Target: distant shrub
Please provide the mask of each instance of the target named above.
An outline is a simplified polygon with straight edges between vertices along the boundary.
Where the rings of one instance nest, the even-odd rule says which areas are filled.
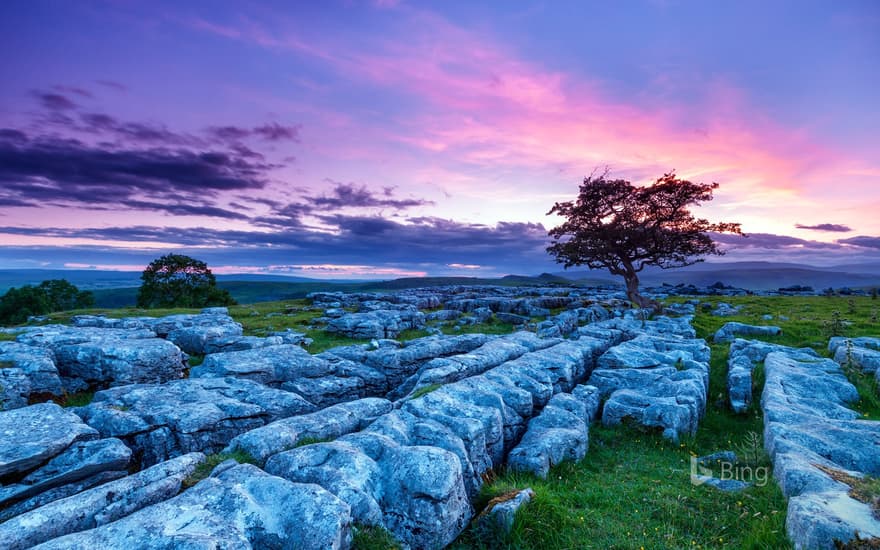
[[[42,281],[38,286],[27,285],[17,288],[10,288],[0,299],[0,324],[19,324],[24,322],[31,316],[43,315],[51,312],[90,307],[94,305],[94,298],[92,293],[88,291],[81,291],[74,285],[63,279]]]
[[[196,308],[201,307],[234,305],[235,303],[229,292],[216,286],[216,279],[206,263],[184,255],[169,254],[154,260],[143,272],[141,277],[142,283],[137,296],[137,306],[143,308],[166,308],[175,307]]]

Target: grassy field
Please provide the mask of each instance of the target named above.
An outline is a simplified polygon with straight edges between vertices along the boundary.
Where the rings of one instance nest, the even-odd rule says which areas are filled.
[[[786,503],[774,480],[733,495],[690,483],[690,458],[723,450],[754,451],[753,465],[769,468],[769,460],[761,453],[763,422],[759,406],[763,378],[760,366],[755,371],[753,405],[745,414],[735,415],[727,407],[726,376],[727,345],[712,345],[708,410],[697,434],[676,444],[633,428],[591,427],[590,452],[582,462],[558,465],[547,480],[500,470],[478,498],[477,509],[492,498],[518,488],[533,487],[537,498],[519,514],[512,533],[502,536],[467,529],[452,548],[574,549],[585,548],[655,549],[668,548],[789,548],[784,529]],[[829,336],[880,335],[880,300],[863,297],[749,297],[703,298],[713,305],[723,301],[743,309],[734,317],[714,317],[699,307],[693,322],[699,336],[711,341],[711,335],[727,321],[779,325],[784,333],[767,340],[796,347],[809,346],[825,356]],[[311,310],[306,300],[294,299],[230,307],[230,314],[243,325],[246,334],[259,335],[289,328],[306,334],[315,340],[310,349],[313,353],[357,341],[328,333],[312,323],[323,312]],[[852,406],[866,418],[880,420],[880,400],[872,377],[849,372],[862,398]],[[66,322],[75,313],[102,313],[112,317],[190,313],[196,310],[142,310],[127,308],[54,313],[49,322]],[[354,548],[367,549],[394,548],[391,538],[379,528],[358,528]],[[510,324],[492,322],[460,328],[442,327],[444,334],[479,332],[502,334],[514,330]],[[427,335],[425,330],[402,333],[402,341]]]
[[[760,450],[763,419],[758,405],[763,381],[760,367],[755,373],[753,406],[742,416],[731,413],[726,402],[726,365],[728,345],[712,345],[709,405],[697,435],[674,445],[655,435],[631,429],[615,429],[591,426],[590,451],[581,463],[566,463],[553,469],[547,481],[502,470],[484,489],[478,505],[514,489],[532,487],[537,498],[518,514],[513,531],[507,536],[489,536],[468,529],[452,548],[572,549],[585,548],[652,549],[677,548],[732,548],[789,549],[784,528],[786,502],[774,480],[733,495],[705,486],[693,486],[689,478],[690,458],[722,450],[748,451],[757,445],[756,461],[762,466],[771,466]],[[784,334],[771,340],[790,346],[809,346],[826,356],[827,339],[834,333],[850,336],[880,335],[880,326],[876,320],[880,302],[866,297],[743,297],[705,300],[715,303],[721,301],[743,306],[740,316],[721,318],[699,311],[693,322],[699,337],[708,338],[725,322],[734,320],[756,324],[778,324]],[[863,399],[853,407],[867,418],[880,419],[880,400],[870,376],[851,375]],[[775,316],[772,322],[761,319],[766,314]]]

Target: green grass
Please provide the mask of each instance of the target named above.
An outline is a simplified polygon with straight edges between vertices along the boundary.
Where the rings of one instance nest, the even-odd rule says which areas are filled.
[[[351,550],[400,550],[402,547],[390,532],[380,526],[369,526],[356,524],[354,527],[354,533]]]
[[[91,403],[94,397],[94,392],[90,391],[83,391],[70,394],[65,393],[62,397],[54,400],[63,407],[78,407],[85,406]]]
[[[518,488],[533,487],[537,498],[519,513],[512,532],[494,539],[469,528],[452,548],[572,549],[577,548],[740,548],[773,549],[791,548],[784,530],[786,502],[774,479],[762,486],[754,486],[738,494],[725,493],[709,487],[691,485],[689,477],[690,458],[724,450],[736,450],[742,459],[743,451],[753,449],[758,466],[771,466],[762,450],[763,420],[759,405],[764,380],[763,365],[758,365],[753,374],[753,402],[745,414],[733,414],[728,407],[726,385],[728,344],[710,345],[712,351],[707,412],[696,435],[676,444],[632,427],[610,428],[591,426],[589,451],[584,461],[555,466],[547,480],[505,471],[481,491],[476,510],[494,497]],[[795,347],[810,346],[825,357],[835,311],[847,322],[840,328],[845,336],[880,335],[880,327],[872,320],[878,303],[867,297],[743,297],[703,298],[713,304],[721,301],[744,306],[739,316],[718,318],[698,310],[693,323],[699,336],[709,341],[716,330],[729,321],[781,326],[783,334],[766,340]],[[848,372],[849,377],[860,391],[861,401],[850,405],[868,418],[880,419],[877,390],[869,376]],[[770,322],[761,319],[766,313],[775,316]],[[873,484],[865,491],[873,495],[876,488]]]
[[[257,461],[245,451],[238,450],[226,453],[218,453],[207,456],[204,462],[198,465],[192,473],[184,479],[182,484],[184,489],[191,487],[210,476],[215,467],[227,460],[233,459],[240,463],[257,464]]]
[[[410,399],[416,399],[424,396],[442,387],[443,384],[435,383],[419,388],[413,392]]]
[[[6,332],[0,333],[0,341],[14,341],[16,338],[17,334],[6,333],[4,333]]]

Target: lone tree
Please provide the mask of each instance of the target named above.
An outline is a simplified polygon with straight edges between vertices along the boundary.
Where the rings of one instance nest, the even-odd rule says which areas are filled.
[[[169,254],[152,261],[141,275],[142,284],[137,295],[137,306],[143,308],[174,307],[198,307],[231,305],[235,303],[228,291],[217,287],[215,278],[206,263],[184,255]]]
[[[712,200],[712,192],[720,185],[696,183],[678,179],[674,172],[663,175],[650,186],[640,187],[622,179],[608,180],[606,175],[585,178],[576,201],[557,202],[548,214],[556,213],[566,218],[566,222],[548,232],[553,240],[547,251],[566,267],[587,266],[592,269],[604,268],[624,278],[628,298],[639,307],[655,307],[657,303],[640,295],[638,273],[651,264],[664,269],[687,266],[702,261],[699,256],[724,254],[706,232],[742,234],[739,223],[713,223],[693,216],[687,207]]]

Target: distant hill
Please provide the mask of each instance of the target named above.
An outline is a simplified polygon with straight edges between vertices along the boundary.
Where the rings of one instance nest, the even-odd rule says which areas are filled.
[[[537,276],[509,275],[499,278],[443,277],[404,278],[382,281],[325,280],[277,275],[245,274],[217,276],[219,286],[228,290],[239,303],[249,303],[301,298],[314,291],[392,291],[410,288],[452,285],[499,285],[504,286],[570,284],[593,286],[621,283],[620,279],[600,270],[574,270],[555,273],[543,273]],[[676,270],[646,269],[641,278],[643,286],[658,286],[664,283],[707,286],[717,282],[754,290],[770,290],[795,285],[810,286],[817,290],[830,287],[880,287],[880,263],[854,264],[820,267],[789,263],[759,262],[732,262],[728,263],[703,263]],[[94,270],[17,270],[0,270],[0,293],[5,293],[7,288],[39,283],[44,280],[63,278],[83,289],[94,291],[98,307],[121,307],[134,305],[141,273]]]
[[[817,290],[830,287],[836,288],[847,287],[869,287],[880,286],[880,264],[856,264],[843,266],[819,267],[788,263],[758,262],[732,262],[728,263],[702,263],[684,268],[669,270],[663,270],[656,268],[648,268],[639,276],[644,286],[656,286],[664,283],[675,284],[694,284],[700,286],[710,285],[716,282],[722,282],[728,285],[755,290],[770,290],[795,285],[810,286]],[[597,270],[563,272],[554,274],[575,281],[590,277],[595,277],[602,272]],[[610,281],[619,282],[607,275]]]
[[[314,280],[294,281],[227,280],[218,277],[218,286],[229,291],[235,300],[241,304],[304,298],[308,293],[320,291],[371,292],[393,291],[412,288],[455,285],[468,286],[483,285],[518,286],[528,285],[571,284],[571,281],[564,278],[547,275],[542,277],[510,276],[498,279],[489,279],[469,277],[440,277],[406,278],[384,281],[347,282]],[[106,288],[93,290],[97,306],[105,308],[127,307],[135,305],[138,286],[130,286],[121,288]]]
[[[0,269],[0,294],[12,287],[18,287],[29,284],[34,285],[46,280],[55,279],[65,279],[83,290],[118,289],[136,287],[140,286],[140,272],[113,271],[101,270],[21,269]],[[216,275],[218,282],[230,281],[239,282],[294,282],[303,283],[312,282],[324,285],[343,281],[337,280],[324,280],[292,276],[256,274],[237,274],[227,275]],[[348,283],[365,281],[344,281]]]

